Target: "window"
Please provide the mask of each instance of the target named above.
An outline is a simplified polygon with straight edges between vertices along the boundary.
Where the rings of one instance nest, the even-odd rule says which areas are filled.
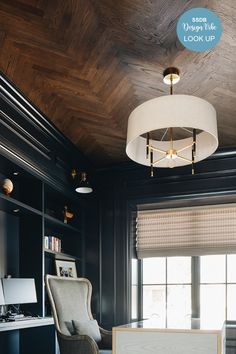
[[[138,319],[138,260],[136,259],[132,259],[132,272],[131,276],[132,280],[131,295],[132,309],[131,318],[134,319]]]
[[[201,322],[204,328],[221,327],[223,322],[225,319],[232,320],[236,320],[236,307],[235,303],[236,295],[236,255],[216,255],[214,256],[201,256],[200,287],[200,312]]]
[[[143,293],[143,318],[149,318],[154,315],[156,319],[161,327],[169,326],[173,327],[186,326],[190,326],[191,302],[191,257],[174,257],[168,258],[165,257],[161,258],[148,258],[143,260],[143,281],[142,285]]]
[[[142,295],[143,299],[143,318],[148,318],[155,315],[157,320],[160,326],[164,326],[165,322],[165,317],[166,289],[165,291],[166,267],[165,258],[148,258],[143,261],[143,291]]]
[[[217,255],[215,256],[201,256],[200,259],[200,312],[201,324],[206,328],[214,328],[215,325],[218,329],[222,325],[225,319],[226,297],[226,255]]]
[[[132,318],[140,319],[154,317],[160,327],[190,327],[191,321],[191,317],[200,317],[202,327],[207,329],[214,328],[221,328],[225,319],[232,320],[236,320],[236,254],[231,255],[214,255],[195,257],[167,257],[145,258],[141,261],[136,260],[135,269],[139,269],[141,275],[136,274],[132,282],[132,294],[135,294],[132,304],[132,308],[136,309],[132,314]],[[138,261],[141,266],[137,267]]]
[[[236,255],[228,255],[227,258],[227,289],[226,287],[227,293],[227,319],[230,320],[235,320],[236,318],[236,268]]]

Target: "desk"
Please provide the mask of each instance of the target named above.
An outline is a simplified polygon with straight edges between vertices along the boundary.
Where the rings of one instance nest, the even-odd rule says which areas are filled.
[[[160,354],[224,354],[223,348],[222,330],[186,329],[157,328],[154,322],[147,320],[144,321],[133,323],[113,328],[113,354]]]
[[[0,353],[9,354],[40,354],[44,353],[51,354],[55,354],[56,348],[55,335],[54,320],[50,317],[44,317],[46,318],[29,319],[29,320],[10,322],[0,322]]]
[[[5,322],[0,322],[0,332],[9,331],[20,329],[30,328],[37,327],[52,325],[54,324],[53,318],[51,317],[45,317],[43,318],[37,318],[26,320],[19,321]]]

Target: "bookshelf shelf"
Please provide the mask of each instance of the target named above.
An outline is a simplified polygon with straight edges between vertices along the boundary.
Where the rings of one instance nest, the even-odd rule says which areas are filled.
[[[80,229],[69,224],[66,224],[59,220],[47,214],[44,214],[44,217],[47,224],[47,226],[55,228],[60,231],[70,231],[76,233],[80,233],[81,231]]]
[[[49,249],[44,249],[45,255],[46,255],[55,259],[67,260],[71,260],[80,261],[80,258],[67,254],[63,253],[59,253],[51,250]]]
[[[18,214],[33,214],[37,215],[42,216],[42,212],[20,201],[9,196],[7,196],[2,193],[0,193],[0,210],[17,215]]]

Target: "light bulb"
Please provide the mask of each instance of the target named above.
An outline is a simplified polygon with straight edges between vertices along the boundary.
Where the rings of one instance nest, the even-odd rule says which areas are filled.
[[[166,152],[166,157],[168,160],[168,167],[172,168],[176,166],[176,164],[175,160],[178,156],[177,155],[177,151],[175,149],[171,149]]]
[[[177,165],[176,164],[175,158],[174,158],[170,156],[168,159],[168,166],[169,168],[173,168]]]

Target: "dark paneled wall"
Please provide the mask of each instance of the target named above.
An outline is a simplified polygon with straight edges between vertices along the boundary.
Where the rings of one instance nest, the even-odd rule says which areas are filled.
[[[130,269],[131,239],[129,229],[131,212],[141,205],[153,205],[157,207],[170,206],[212,204],[232,202],[236,202],[236,150],[222,150],[209,159],[197,164],[196,169],[197,173],[192,176],[190,167],[185,167],[173,169],[157,169],[155,178],[149,178],[149,169],[137,164],[129,163],[97,171],[97,179],[99,186],[99,196],[100,200],[99,209],[100,255],[101,263],[97,270],[100,274],[100,296],[102,300],[100,304],[101,322],[106,327],[110,327],[114,324],[127,323],[130,319]]]
[[[12,275],[13,277],[17,277],[19,273],[19,220],[17,216],[10,215],[4,212],[0,211],[0,278],[6,275]]]

